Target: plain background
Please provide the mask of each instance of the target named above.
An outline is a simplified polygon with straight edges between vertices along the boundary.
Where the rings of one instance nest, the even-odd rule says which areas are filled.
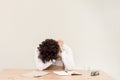
[[[0,69],[11,68],[35,68],[34,57],[34,53],[35,49],[38,45],[42,41],[47,38],[60,39],[61,39],[72,48],[74,55],[75,63],[77,64],[77,68],[80,69],[86,69],[84,70],[93,69],[99,69],[104,71],[110,75],[117,80],[120,80],[120,25],[120,1],[118,0],[0,0]]]

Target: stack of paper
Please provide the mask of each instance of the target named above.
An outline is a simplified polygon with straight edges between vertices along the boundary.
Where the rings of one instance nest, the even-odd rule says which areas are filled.
[[[43,76],[48,74],[50,72],[40,71],[35,71],[31,72],[23,74],[22,75],[26,77],[38,77]]]

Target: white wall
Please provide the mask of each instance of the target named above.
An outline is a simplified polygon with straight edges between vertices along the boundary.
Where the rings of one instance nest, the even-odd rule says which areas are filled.
[[[0,69],[11,68],[35,68],[34,59],[33,60],[34,50],[39,43],[43,40],[47,38],[52,38],[56,39],[61,38],[73,49],[75,59],[77,66],[77,68],[82,69],[88,68],[95,69],[100,69],[106,72],[117,80],[119,80],[120,72],[120,68],[119,70],[120,64],[120,21],[120,4],[119,6],[120,1],[118,0],[0,0]]]

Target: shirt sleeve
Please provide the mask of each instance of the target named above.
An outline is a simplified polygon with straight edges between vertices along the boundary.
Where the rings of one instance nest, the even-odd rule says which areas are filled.
[[[43,70],[49,67],[52,63],[52,61],[51,61],[44,63],[43,63],[41,59],[38,58],[39,52],[39,50],[37,48],[35,51],[35,56],[34,57],[37,69],[42,70]]]
[[[65,67],[65,69],[70,70],[75,69],[75,65],[73,57],[73,54],[71,48],[64,44],[63,46],[63,50],[61,54],[62,59]]]

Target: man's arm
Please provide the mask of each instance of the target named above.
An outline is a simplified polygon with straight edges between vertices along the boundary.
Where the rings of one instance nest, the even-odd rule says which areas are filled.
[[[37,48],[35,51],[35,57],[34,55],[35,59],[34,57],[37,69],[42,70],[43,70],[49,67],[52,63],[51,61],[44,63],[43,63],[41,59],[38,58],[39,52]]]
[[[70,70],[75,69],[75,65],[72,52],[71,48],[64,44],[63,45],[63,49],[61,55],[65,68],[65,69]]]

